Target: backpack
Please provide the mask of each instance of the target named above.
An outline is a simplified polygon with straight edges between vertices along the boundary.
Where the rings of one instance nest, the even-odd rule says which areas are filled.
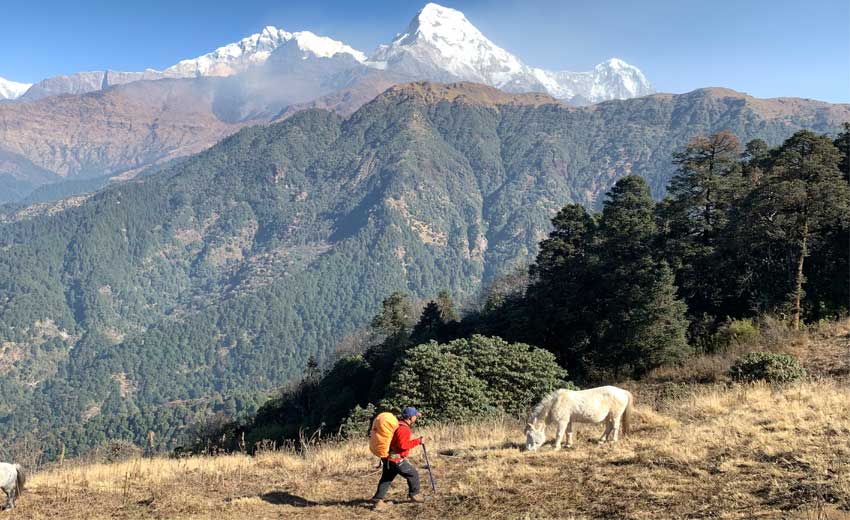
[[[370,432],[370,441],[369,445],[371,453],[380,458],[388,458],[390,445],[394,433],[398,426],[399,422],[395,415],[389,412],[383,412],[373,420]]]

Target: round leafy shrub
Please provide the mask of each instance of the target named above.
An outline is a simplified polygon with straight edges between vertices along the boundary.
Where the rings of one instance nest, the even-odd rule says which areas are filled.
[[[388,394],[381,404],[381,408],[395,410],[411,405],[424,410],[426,414],[425,421],[459,421],[471,415],[485,415],[493,411],[490,407],[484,382],[474,376],[470,370],[466,359],[451,352],[445,346],[432,342],[414,347],[407,351],[402,361],[397,365],[388,388]]]
[[[427,420],[458,420],[485,415],[498,411],[514,414],[521,414],[548,392],[565,386],[566,371],[559,366],[554,356],[548,351],[522,343],[508,343],[500,338],[475,335],[468,339],[459,339],[446,344],[431,342],[410,349],[396,366],[383,406],[394,410],[409,405],[424,408]]]
[[[492,405],[503,411],[514,415],[523,413],[545,395],[558,388],[571,388],[571,384],[563,383],[568,373],[558,364],[554,355],[549,351],[523,343],[510,343],[498,337],[488,337],[480,335],[474,335],[468,339],[455,340],[448,345],[452,351],[468,360],[472,374],[484,382]]]
[[[717,332],[717,339],[723,348],[745,345],[754,345],[760,338],[760,332],[757,326],[749,319],[742,319],[740,320],[728,320]]]
[[[806,371],[791,355],[765,352],[754,352],[746,355],[737,360],[730,369],[730,377],[736,381],[749,382],[761,380],[773,383],[783,383],[797,380],[805,377]]]

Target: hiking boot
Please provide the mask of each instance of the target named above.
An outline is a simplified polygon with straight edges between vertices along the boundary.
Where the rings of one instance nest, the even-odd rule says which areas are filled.
[[[383,500],[375,500],[373,504],[373,510],[378,511],[382,511],[387,509],[388,507],[388,503]]]
[[[409,497],[411,502],[421,503],[425,501],[424,497],[420,494],[415,494],[417,495],[412,495]]]

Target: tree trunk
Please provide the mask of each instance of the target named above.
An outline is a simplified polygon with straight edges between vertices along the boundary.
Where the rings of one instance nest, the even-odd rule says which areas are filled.
[[[802,241],[798,261],[796,277],[793,325],[795,330],[799,330],[801,317],[801,304],[803,285],[803,277],[804,259],[807,253],[808,223],[808,219],[804,220],[803,228]]]

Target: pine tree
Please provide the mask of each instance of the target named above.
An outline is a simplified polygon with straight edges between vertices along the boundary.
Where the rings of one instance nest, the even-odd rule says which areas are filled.
[[[412,343],[419,344],[427,342],[431,340],[440,341],[442,337],[444,328],[446,324],[443,317],[439,304],[434,301],[430,301],[424,308],[419,321],[412,331],[411,338]]]
[[[589,343],[594,320],[596,277],[596,260],[593,249],[596,238],[596,222],[581,205],[573,204],[564,207],[552,220],[553,228],[547,239],[542,241],[535,263],[530,267],[529,274],[531,281],[527,295],[528,320],[531,330],[529,340],[558,354],[561,363],[573,373],[580,374],[581,360]]]
[[[751,185],[757,184],[763,175],[765,170],[769,167],[770,153],[769,147],[765,141],[761,139],[755,139],[750,141],[746,144],[744,153],[742,155],[742,170],[744,177],[748,180]]]
[[[371,320],[371,325],[375,338],[380,339],[384,339],[396,336],[402,336],[408,333],[413,324],[413,311],[409,296],[401,292],[394,292],[390,296],[383,300],[381,309],[377,315]]]
[[[676,288],[672,273],[664,261],[656,259],[653,252],[657,230],[653,212],[654,206],[647,183],[640,177],[630,176],[617,181],[606,199],[600,223],[599,265],[600,279],[600,306],[591,361],[597,366],[612,369],[615,374],[629,373],[637,377],[652,368],[681,358],[688,350],[685,335],[687,324],[685,317],[687,307],[676,296]]]
[[[439,309],[442,321],[447,324],[452,322],[456,322],[460,320],[460,316],[457,310],[454,302],[448,290],[443,290],[438,293],[436,303]]]
[[[740,145],[735,135],[726,130],[707,137],[696,137],[680,152],[673,157],[678,169],[668,188],[668,195],[659,208],[659,220],[663,233],[663,241],[667,262],[674,268],[680,296],[685,300],[692,315],[711,322],[723,317],[724,300],[729,299],[731,290],[727,283],[730,257],[726,241],[728,225],[735,205],[747,189],[746,177],[742,176],[739,159]],[[758,176],[756,169],[766,147],[763,142],[750,142],[746,153],[752,154],[752,169],[748,175]]]
[[[770,295],[763,303],[774,307],[783,299],[791,314],[792,325],[799,329],[803,312],[806,278],[806,259],[814,248],[820,248],[828,231],[837,227],[846,229],[850,204],[850,186],[842,179],[838,167],[842,155],[829,138],[806,131],[799,131],[787,140],[776,153],[771,169],[748,200],[746,211],[747,221],[740,229],[739,243],[748,249],[748,260],[755,266],[750,270],[757,274],[755,293]]]
[[[310,355],[307,361],[304,373],[304,379],[308,381],[314,381],[318,380],[321,375],[321,371],[318,363],[314,356]]]
[[[395,292],[382,301],[382,307],[371,323],[374,338],[379,341],[364,352],[364,358],[374,373],[373,383],[370,393],[370,401],[375,402],[383,395],[393,367],[397,360],[410,344],[411,331],[414,324],[412,304],[408,295],[401,292]]]
[[[432,300],[424,307],[419,320],[411,333],[411,344],[420,344],[432,340],[441,342],[447,341],[454,332],[460,318],[450,294],[447,290],[443,290],[439,292],[436,300]]]

